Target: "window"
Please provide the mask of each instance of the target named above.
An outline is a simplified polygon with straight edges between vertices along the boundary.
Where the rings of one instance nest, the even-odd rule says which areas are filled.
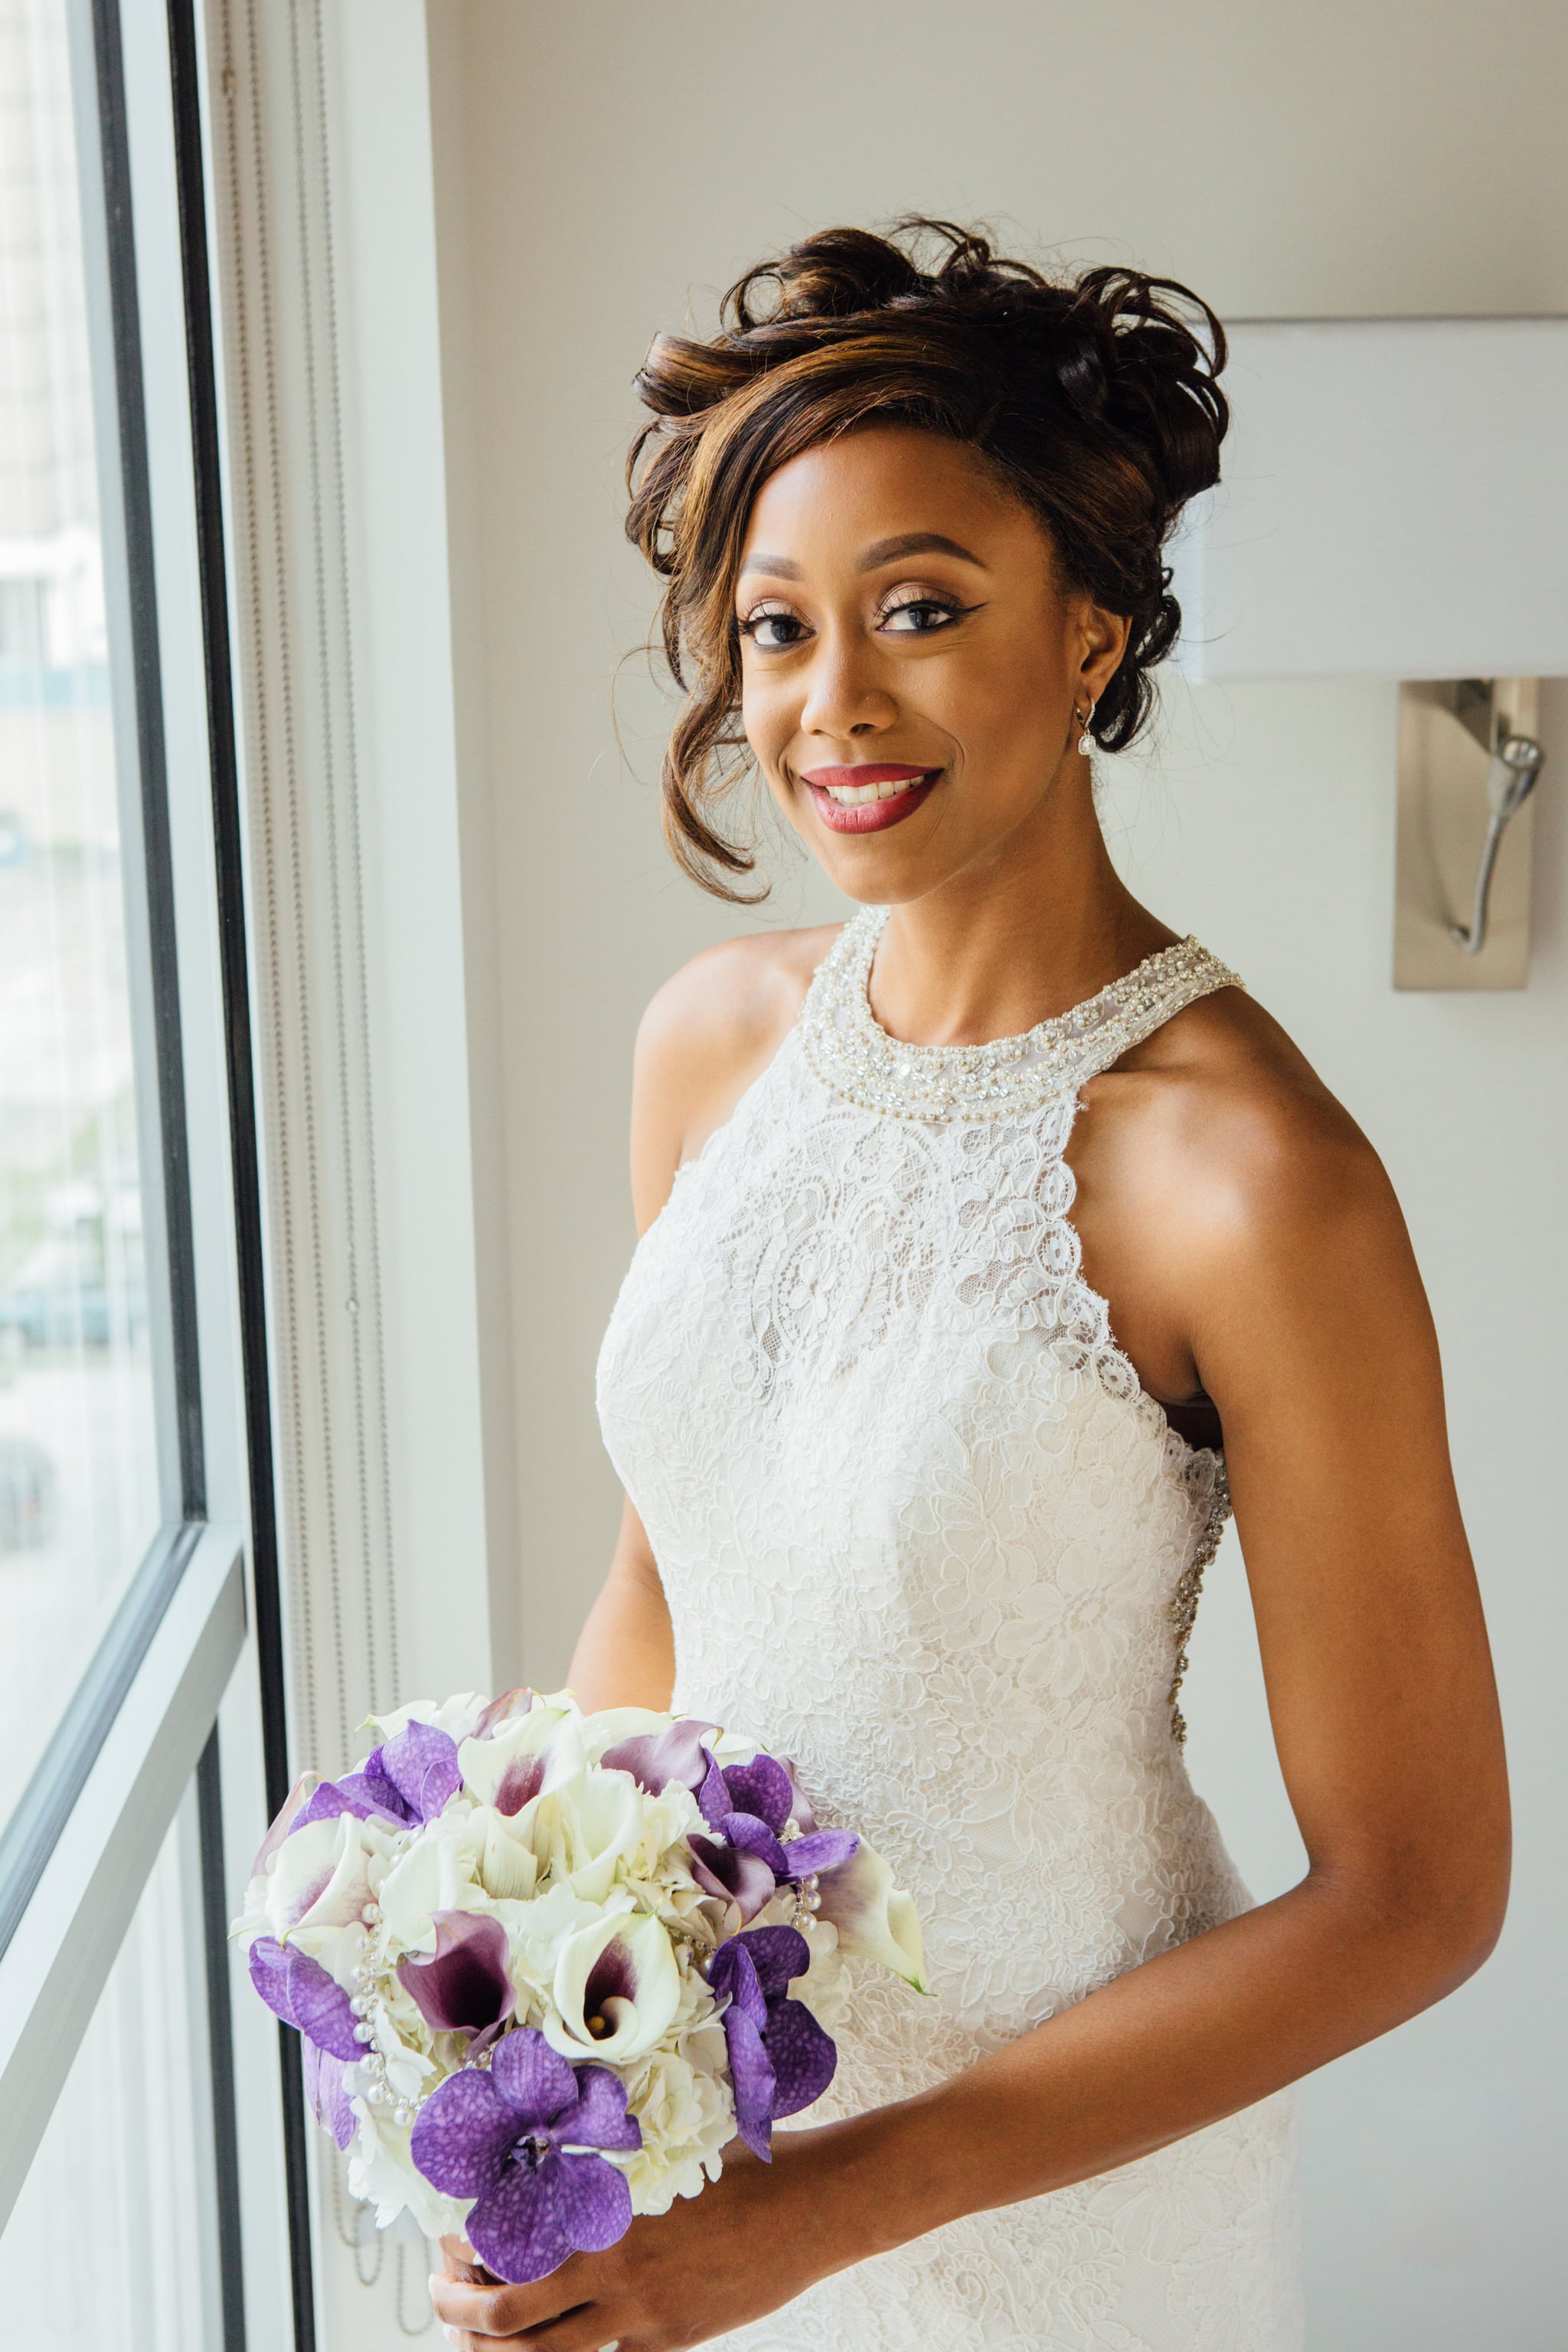
[[[285,2341],[286,2212],[303,2200],[298,2098],[268,2031],[232,2018],[217,1716],[224,1707],[223,1777],[252,1828],[282,1769],[282,1716],[256,1664],[277,1635],[258,1201],[248,1066],[241,865],[227,677],[194,0],[0,0],[0,2311],[37,2338],[136,2352],[231,2352]],[[307,2251],[295,2259],[294,2343],[310,2345]],[[39,2260],[69,2294],[36,2291]]]
[[[17,2341],[89,2352],[205,2352],[222,2342],[220,2281],[214,2264],[212,2132],[201,2053],[189,2028],[205,2006],[199,1922],[199,1840],[192,1790],[163,1843],[0,2242],[0,2307]]]
[[[137,1108],[153,1075],[137,1067],[130,999],[114,694],[109,663],[83,243],[65,9],[42,0],[0,11],[0,85],[6,119],[0,175],[0,1821],[13,1812],[163,1514],[155,1433]]]

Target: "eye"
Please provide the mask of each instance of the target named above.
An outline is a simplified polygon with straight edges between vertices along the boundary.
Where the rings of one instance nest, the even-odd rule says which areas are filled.
[[[760,650],[784,650],[799,644],[808,632],[805,624],[786,608],[762,606],[753,609],[738,622],[739,634]]]
[[[979,608],[975,605],[966,605],[951,597],[928,592],[916,592],[883,606],[878,625],[885,634],[925,635],[939,632]]]

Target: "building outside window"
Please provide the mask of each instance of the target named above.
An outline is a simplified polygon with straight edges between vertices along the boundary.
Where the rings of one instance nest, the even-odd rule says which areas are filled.
[[[222,639],[216,472],[202,444],[201,122],[189,105],[199,47],[195,11],[117,0],[0,0],[0,2334],[110,2352],[229,2352],[290,2335],[283,2183],[298,2103],[275,2036],[231,2015],[225,1807],[254,1822],[268,1795],[256,1630],[268,1628],[267,1559],[249,1540],[247,1486],[267,1448],[259,1291],[246,1305],[247,1162],[243,1003],[243,936]]]

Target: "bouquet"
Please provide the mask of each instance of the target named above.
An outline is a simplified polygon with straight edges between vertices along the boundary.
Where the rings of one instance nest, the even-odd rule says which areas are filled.
[[[642,2213],[657,2213],[720,2176],[722,2150],[737,2137],[766,2160],[773,2123],[807,2108],[833,2080],[844,1957],[879,1962],[924,1990],[919,1921],[884,1862],[851,1831],[820,1828],[788,1762],[709,1722],[631,1708],[584,1714],[570,1696],[517,1689],[488,1703],[470,1694],[370,1719],[378,1742],[357,1770],[336,1781],[309,1773],[294,1789],[258,1853],[237,1935],[259,1997],[303,2037],[307,2095],[318,2119],[350,2155],[349,2185],[384,2226],[407,2209],[428,2237],[461,2231],[491,2273],[515,2284],[542,2277],[575,2251],[604,2251]]]

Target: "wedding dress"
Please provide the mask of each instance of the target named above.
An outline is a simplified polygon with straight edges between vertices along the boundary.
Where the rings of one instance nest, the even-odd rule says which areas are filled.
[[[676,1185],[635,1255],[601,1354],[599,1406],[609,1451],[651,1538],[674,1624],[678,1709],[733,1725],[793,1759],[824,1823],[851,1821],[887,1859],[923,1918],[931,1996],[858,1962],[836,2084],[803,2122],[850,2114],[935,2085],[1140,1962],[1247,1908],[1249,1899],[1183,1765],[1177,1693],[1200,1580],[1227,1513],[1222,1461],[1175,1434],[1112,1339],[1106,1305],[1083,1282],[1066,1150],[1080,1087],[1184,1005],[1235,979],[1192,940],[1166,950],[1075,1011],[1017,1038],[964,1049],[900,1045],[876,1024],[866,991],[884,911],[867,908],[840,935],[779,1054]],[[1292,2101],[1286,2094],[1115,2171],[1038,2199],[968,2217],[833,2277],[721,2343],[757,2352],[1295,2352],[1303,2339],[1295,2234]]]

